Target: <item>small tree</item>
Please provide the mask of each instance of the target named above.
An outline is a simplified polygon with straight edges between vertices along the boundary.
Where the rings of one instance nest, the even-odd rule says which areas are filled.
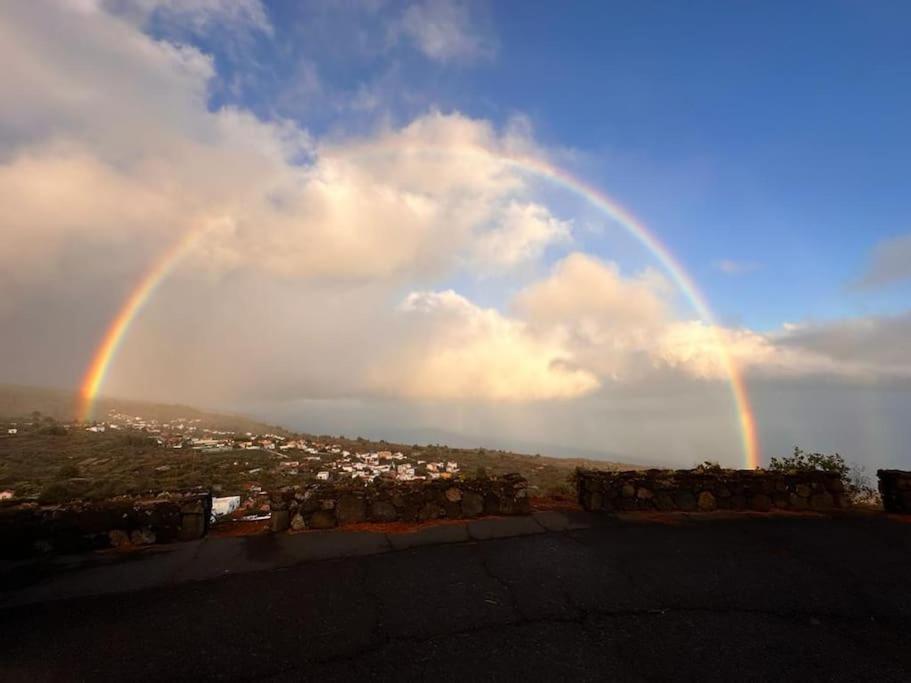
[[[769,471],[821,471],[837,474],[843,483],[848,498],[854,503],[876,503],[878,499],[878,493],[871,485],[863,467],[855,464],[848,465],[840,454],[807,453],[796,445],[792,455],[780,458],[772,457],[769,464]]]
[[[807,453],[798,446],[794,446],[793,455],[780,458],[772,457],[768,469],[775,471],[822,471],[839,474],[843,479],[850,469],[841,455],[837,453],[829,455],[818,453]]]

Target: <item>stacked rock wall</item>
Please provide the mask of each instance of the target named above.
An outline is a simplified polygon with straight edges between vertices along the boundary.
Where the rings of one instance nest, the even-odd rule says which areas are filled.
[[[131,544],[144,545],[200,538],[207,533],[211,511],[211,494],[199,493],[152,500],[144,500],[123,498],[97,502],[80,502],[63,505],[41,506],[35,503],[22,503],[0,507],[0,557],[6,559],[23,557],[44,552],[71,553]]]
[[[655,470],[616,472],[578,470],[576,478],[579,503],[587,511],[634,511],[639,510],[684,511],[743,510],[767,511],[771,509],[800,510],[828,510],[847,507],[849,503],[838,475],[824,472],[776,472],[760,470],[712,470],[698,468],[694,470]]]
[[[356,485],[317,484],[306,488],[292,487],[283,489],[272,496],[271,509],[272,527],[273,531],[313,529],[323,529],[363,522],[413,522],[444,518],[453,519],[477,517],[483,515],[503,515],[526,514],[530,511],[526,480],[517,474],[510,474],[499,478],[402,482],[379,482],[370,486]]]
[[[883,507],[886,512],[902,514],[911,514],[911,471],[891,470],[878,470],[877,474],[879,482],[878,487],[881,495]]]

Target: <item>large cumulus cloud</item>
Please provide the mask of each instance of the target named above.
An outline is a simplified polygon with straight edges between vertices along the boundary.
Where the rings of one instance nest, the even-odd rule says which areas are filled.
[[[471,404],[581,406],[612,400],[617,415],[671,396],[721,389],[728,374],[725,353],[752,378],[801,380],[819,376],[850,383],[903,379],[910,375],[905,318],[842,322],[767,332],[725,328],[692,318],[679,308],[673,286],[657,271],[627,272],[619,265],[577,250],[572,215],[561,215],[509,157],[547,155],[522,119],[502,127],[455,112],[430,111],[400,126],[380,120],[357,135],[312,136],[301,124],[279,118],[264,120],[239,107],[212,107],[209,95],[216,73],[212,58],[193,46],[144,34],[143,25],[179,15],[197,32],[219,23],[267,34],[272,29],[259,3],[79,2],[7,3],[0,6],[0,88],[5,94],[0,113],[0,227],[5,240],[0,255],[0,320],[7,331],[0,363],[2,376],[21,381],[77,381],[106,325],[142,274],[188,232],[201,236],[179,261],[131,330],[105,388],[115,393],[237,406],[307,400],[402,401],[412,406]],[[436,59],[450,55],[434,42],[420,43]]]

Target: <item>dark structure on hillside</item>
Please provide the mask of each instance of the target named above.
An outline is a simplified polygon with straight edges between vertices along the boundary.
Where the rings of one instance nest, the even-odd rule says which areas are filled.
[[[911,514],[911,471],[893,470],[877,470],[879,491],[881,495],[883,507],[886,512],[901,514]]]
[[[191,493],[153,499],[120,498],[95,502],[74,502],[63,505],[43,506],[30,502],[0,506],[0,558],[11,559],[46,553],[75,553],[125,545],[147,545],[202,538],[207,533],[212,509],[212,499],[210,493]]]
[[[751,510],[765,512],[773,509],[796,510],[831,510],[849,507],[843,483],[837,474],[819,471],[805,472],[775,472],[760,470],[697,469],[691,470],[652,470],[620,472],[578,470],[576,476],[579,503],[586,511],[678,511]]]
[[[304,488],[289,487],[274,494],[271,500],[272,531],[315,529],[323,529],[363,522],[418,522],[436,519],[458,519],[492,515],[528,514],[531,510],[527,494],[527,481],[517,473],[495,478],[398,482],[382,482],[368,487],[353,485],[319,484]]]

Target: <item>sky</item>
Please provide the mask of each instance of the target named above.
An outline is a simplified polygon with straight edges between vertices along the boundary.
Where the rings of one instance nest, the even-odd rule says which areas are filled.
[[[344,0],[308,3],[213,0],[46,0],[0,5],[0,206],[0,381],[79,389],[118,317],[123,325],[97,383],[104,394],[239,411],[305,430],[689,466],[706,459],[747,465],[745,440],[755,443],[761,463],[794,447],[840,453],[869,467],[911,465],[911,202],[906,167],[911,151],[911,43],[905,38],[911,10],[906,2],[583,3]],[[755,440],[743,432],[747,409],[756,423]],[[746,399],[737,400],[731,381],[745,383]]]

